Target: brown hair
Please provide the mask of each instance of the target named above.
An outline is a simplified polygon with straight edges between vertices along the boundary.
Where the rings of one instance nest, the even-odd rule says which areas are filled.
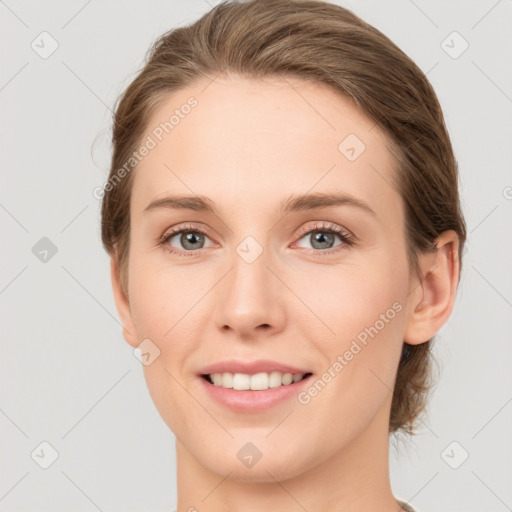
[[[390,150],[396,162],[396,172],[393,185],[403,198],[406,215],[406,232],[410,270],[419,276],[418,254],[433,249],[433,242],[443,231],[452,229],[460,236],[459,257],[461,266],[466,229],[459,202],[457,165],[438,99],[424,73],[390,39],[345,8],[317,0],[251,0],[244,2],[231,0],[221,3],[191,25],[170,30],[158,39],[149,50],[144,66],[123,94],[114,114],[113,149],[109,181],[112,186],[105,187],[101,213],[102,242],[107,252],[117,258],[122,286],[126,293],[130,227],[130,198],[133,173],[125,171],[119,180],[119,171],[128,161],[142,138],[152,113],[170,93],[205,78],[213,78],[221,73],[253,78],[269,76],[291,76],[325,84],[350,99],[386,133]],[[424,410],[431,386],[432,339],[419,345],[404,345],[398,369],[391,410],[389,433],[400,430],[414,434],[417,416]]]

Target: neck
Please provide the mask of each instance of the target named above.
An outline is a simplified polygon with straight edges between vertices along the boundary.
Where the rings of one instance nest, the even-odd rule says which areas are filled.
[[[211,471],[199,462],[182,443],[176,440],[178,504],[177,512],[189,512],[207,510],[211,512],[235,512],[241,510],[245,512],[259,512],[263,510],[279,510],[283,512],[296,512],[300,510],[330,512],[359,512],[363,510],[370,512],[397,512],[402,510],[392,494],[389,475],[389,445],[388,430],[389,412],[383,407],[368,427],[347,445],[316,466],[308,468],[297,476],[278,482],[267,471],[258,482],[241,482]]]

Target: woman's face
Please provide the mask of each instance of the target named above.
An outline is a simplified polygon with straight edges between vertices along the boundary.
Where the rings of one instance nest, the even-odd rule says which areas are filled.
[[[403,202],[392,184],[393,163],[381,130],[344,98],[324,86],[296,79],[255,80],[219,78],[205,81],[170,95],[151,118],[142,142],[148,148],[134,172],[131,206],[131,225],[128,280],[129,314],[125,315],[126,339],[134,348],[144,340],[145,376],[153,401],[183,450],[212,472],[248,481],[293,477],[366,440],[366,444],[386,439],[394,380],[408,324],[412,285],[406,255]],[[311,375],[288,385],[274,372]],[[273,387],[256,390],[224,389],[233,381],[235,387]],[[172,196],[193,198],[187,202],[161,201]],[[201,375],[220,373],[214,385]]]

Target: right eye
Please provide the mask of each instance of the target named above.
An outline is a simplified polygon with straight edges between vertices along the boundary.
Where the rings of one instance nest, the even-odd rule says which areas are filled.
[[[203,248],[205,244],[205,237],[209,239],[206,232],[194,226],[178,226],[165,233],[162,237],[159,243],[170,252],[179,255],[186,255],[183,253],[193,253],[189,255],[195,255],[195,252]],[[174,238],[176,240],[173,245]],[[177,248],[175,244],[179,245]]]

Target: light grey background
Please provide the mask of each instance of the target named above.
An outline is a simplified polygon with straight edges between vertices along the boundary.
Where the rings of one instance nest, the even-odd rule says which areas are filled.
[[[4,512],[33,511],[170,511],[176,500],[174,437],[156,411],[146,387],[141,366],[122,337],[110,286],[109,261],[100,244],[99,203],[92,191],[106,181],[110,155],[111,111],[115,101],[136,73],[151,42],[167,29],[193,21],[211,7],[206,1],[38,1],[0,0],[1,30],[1,167],[0,210],[2,252],[0,284],[1,318],[1,439],[0,510]],[[460,169],[462,199],[470,236],[455,311],[435,343],[441,375],[429,407],[429,416],[420,434],[405,444],[391,443],[391,471],[394,496],[411,502],[420,512],[447,511],[486,512],[512,510],[512,342],[511,216],[512,210],[512,1],[382,1],[339,2],[385,33],[427,73],[442,103]],[[45,236],[56,246],[58,252],[43,263],[31,250]],[[44,60],[38,52],[51,50],[51,38],[39,35],[45,30],[58,42],[58,49]],[[51,462],[51,447],[40,444],[47,441],[59,456],[46,470],[39,465]],[[466,40],[470,47],[456,59]]]

